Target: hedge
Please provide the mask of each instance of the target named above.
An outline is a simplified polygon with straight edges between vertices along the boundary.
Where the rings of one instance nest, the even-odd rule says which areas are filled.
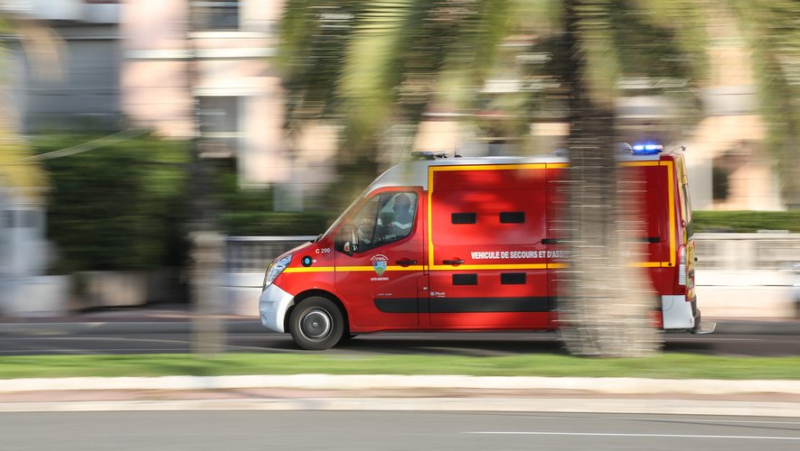
[[[188,150],[184,142],[162,140],[150,135],[126,140],[65,157],[44,160],[44,166],[51,181],[51,188],[48,194],[48,236],[58,247],[59,259],[52,271],[58,273],[93,270],[132,270],[163,266],[181,266],[186,256],[187,248],[184,226],[187,214]],[[45,153],[98,139],[96,135],[47,134],[32,140],[37,153]]]
[[[800,211],[694,211],[692,216],[695,232],[722,232],[749,233],[761,230],[782,230],[793,232],[800,232]]]

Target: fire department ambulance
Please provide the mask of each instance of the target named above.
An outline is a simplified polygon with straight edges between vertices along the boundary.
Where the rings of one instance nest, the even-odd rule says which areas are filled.
[[[395,166],[377,178],[357,201],[321,236],[282,255],[268,266],[260,299],[261,324],[274,332],[290,332],[297,345],[305,349],[326,349],[353,335],[378,331],[557,330],[555,268],[564,266],[555,228],[557,181],[565,179],[566,158],[556,157],[518,158],[511,157],[422,159]],[[638,264],[648,268],[653,287],[660,297],[659,323],[665,331],[707,332],[714,329],[710,323],[701,329],[694,288],[694,247],[685,162],[681,152],[661,153],[661,145],[633,146],[633,153],[620,158],[622,165],[638,172],[647,187],[643,205],[646,233],[641,238],[647,248],[647,260]]]

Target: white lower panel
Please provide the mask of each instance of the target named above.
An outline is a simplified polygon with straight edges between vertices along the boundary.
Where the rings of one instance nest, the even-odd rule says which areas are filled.
[[[287,310],[294,302],[293,296],[272,283],[261,295],[259,303],[259,308],[262,325],[270,330],[281,333],[285,332],[284,327],[284,320]]]
[[[662,301],[663,321],[665,330],[675,329],[681,330],[694,329],[695,323],[691,303],[685,301],[686,297],[682,294],[677,296],[661,296]]]

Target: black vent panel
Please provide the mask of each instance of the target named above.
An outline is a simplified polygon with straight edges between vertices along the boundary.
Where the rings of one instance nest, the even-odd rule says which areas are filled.
[[[500,212],[500,223],[506,224],[519,223],[525,223],[525,212]]]
[[[508,285],[522,285],[526,284],[526,273],[501,273],[501,284]]]
[[[452,277],[453,285],[477,285],[477,274],[454,274]]]
[[[477,220],[477,213],[451,213],[451,220],[452,224],[476,224]]]

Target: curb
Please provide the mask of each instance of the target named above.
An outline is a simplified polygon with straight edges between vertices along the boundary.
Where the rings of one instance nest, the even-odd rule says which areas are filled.
[[[103,335],[126,334],[185,334],[191,332],[194,324],[190,321],[99,321],[95,322],[56,322],[48,323],[44,322],[24,323],[0,323],[0,336],[24,336]],[[716,331],[710,336],[719,335],[800,335],[800,321],[732,320],[716,320],[708,319],[717,323]],[[225,327],[229,333],[250,334],[266,334],[271,332],[262,327],[258,319],[251,320],[224,320]]]
[[[700,402],[681,400],[642,400],[535,398],[510,399],[506,398],[302,398],[300,399],[198,400],[97,401],[0,403],[0,413],[45,412],[100,412],[123,411],[185,411],[189,410],[234,411],[280,411],[293,410],[316,411],[434,411],[464,412],[534,412],[567,413],[649,414],[780,417],[791,418],[800,418],[800,404],[779,402],[705,401]]]
[[[113,377],[107,378],[97,377],[13,379],[0,380],[0,393],[10,393],[56,391],[139,390],[223,390],[257,388],[295,389],[302,390],[331,390],[355,392],[367,390],[463,389],[470,390],[567,390],[595,394],[632,395],[733,395],[774,393],[790,395],[800,395],[800,380],[733,380],[687,379],[606,378],[554,377],[509,377],[443,376],[429,375],[421,376],[300,374],[286,376],[264,375],[240,376],[213,376]]]

